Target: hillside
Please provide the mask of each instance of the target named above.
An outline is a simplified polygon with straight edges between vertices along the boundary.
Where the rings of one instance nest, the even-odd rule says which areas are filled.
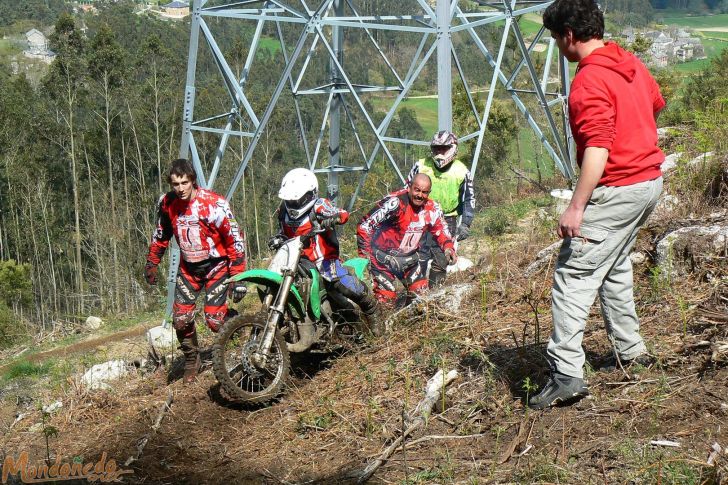
[[[724,50],[693,73],[657,72],[657,77],[668,104],[659,119],[666,185],[659,207],[641,232],[632,257],[637,308],[654,365],[608,371],[600,369],[612,352],[596,304],[585,331],[586,376],[592,395],[574,405],[543,411],[528,410],[524,404],[546,381],[545,347],[551,330],[551,284],[557,240],[554,229],[560,209],[547,192],[567,186],[506,97],[499,94],[493,106],[494,130],[487,135],[475,180],[478,205],[471,236],[457,251],[475,263],[472,269],[450,276],[447,285],[388,318],[391,329],[384,337],[366,336],[330,351],[297,356],[287,393],[268,407],[248,408],[226,398],[208,368],[214,336],[198,321],[206,367],[195,384],[183,387],[181,352],[170,351],[155,368],[144,333],[161,322],[166,288],[144,283],[142,270],[159,194],[167,190],[164,171],[179,149],[188,27],[133,14],[132,1],[106,2],[97,16],[59,18],[51,41],[60,56],[37,85],[0,63],[0,314],[0,447],[4,472],[10,483],[30,482],[40,467],[91,469],[89,480],[135,483],[351,483],[390,446],[394,453],[382,460],[369,483],[599,483],[716,484],[728,481],[728,252],[728,124],[728,50]],[[277,192],[283,173],[305,160],[304,144],[294,129],[298,114],[290,102],[275,114],[261,142],[262,152],[251,160],[231,205],[246,234],[251,268],[265,265],[267,237],[276,229]],[[374,166],[340,238],[343,256],[355,256],[354,224],[373,202],[399,184],[380,162]],[[401,134],[434,130],[432,78],[407,101],[391,127]],[[248,82],[251,92],[269,94],[282,53],[281,44],[267,43]],[[405,441],[402,430],[416,419],[427,381],[440,371],[457,371],[458,377],[433,399],[435,409]],[[220,69],[209,59],[200,58],[202,114],[230,100],[224,88],[212,82]],[[84,372],[104,363],[122,375],[96,391],[84,383]],[[242,69],[246,53],[242,41],[250,34],[228,26],[220,35]],[[219,144],[203,132],[197,146],[209,168]],[[236,309],[251,316],[260,308],[253,290]],[[407,169],[421,147],[396,151],[397,162]],[[360,62],[352,66],[359,76],[381,75],[382,67]],[[319,132],[315,106],[303,104],[305,120]],[[242,146],[232,143],[226,160],[238,162]],[[220,172],[220,188],[235,175],[230,165]],[[386,47],[394,53],[414,46],[391,43]],[[262,95],[250,100],[259,112],[266,102]],[[347,145],[343,158],[358,156],[354,144]],[[539,23],[531,16],[524,26],[533,33]],[[356,45],[352,58],[366,53],[363,45]],[[702,29],[719,39],[723,32]],[[460,92],[453,107],[464,102]]]
[[[49,377],[6,380],[0,422],[6,456],[23,449],[38,461],[47,455],[41,406],[60,399],[62,408],[45,417],[51,460],[94,462],[104,453],[132,472],[122,478],[129,483],[348,483],[401,432],[402,411],[410,412],[422,397],[423,384],[439,368],[459,370],[460,376],[444,395],[445,409],[435,411],[426,427],[379,469],[370,483],[570,483],[596,481],[610,483],[718,483],[728,472],[728,457],[719,454],[710,467],[706,462],[714,443],[728,444],[728,372],[726,351],[718,351],[728,341],[725,255],[692,259],[692,271],[679,278],[665,278],[653,261],[656,242],[668,232],[706,218],[724,224],[727,217],[725,198],[697,198],[684,183],[728,170],[728,159],[704,166],[684,165],[669,176],[667,194],[686,198],[682,206],[658,214],[642,233],[635,252],[648,256],[636,264],[636,292],[643,333],[658,363],[649,368],[637,368],[632,375],[597,370],[611,351],[595,310],[585,336],[591,397],[573,406],[541,412],[528,411],[522,403],[545,379],[544,347],[550,331],[549,295],[552,264],[549,260],[528,279],[522,275],[539,251],[553,241],[553,217],[542,196],[479,214],[473,229],[476,234],[460,251],[478,263],[474,269],[449,279],[446,293],[395,319],[391,335],[370,339],[337,355],[314,355],[299,364],[288,394],[270,407],[249,410],[224,399],[210,372],[204,372],[197,385],[182,387],[178,360],[152,373],[135,372],[108,391],[87,391],[73,373],[65,383]],[[66,357],[71,367],[96,355],[143,357],[143,338],[109,343],[89,353]],[[511,229],[500,236],[486,236],[502,218]],[[126,467],[121,464],[136,453],[143,437],[149,438],[138,460]],[[171,396],[170,410],[162,415],[157,410]],[[654,440],[677,443],[676,447],[649,444]],[[156,433],[149,428],[160,418]]]

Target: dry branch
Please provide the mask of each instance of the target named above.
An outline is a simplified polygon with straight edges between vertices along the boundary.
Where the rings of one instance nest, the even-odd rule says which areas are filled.
[[[443,389],[458,377],[458,371],[452,370],[445,375],[441,368],[433,377],[428,380],[425,391],[425,397],[417,405],[413,413],[416,417],[410,420],[408,425],[401,435],[375,460],[369,464],[358,478],[358,483],[364,483],[369,480],[379,467],[386,462],[394,452],[406,439],[411,434],[418,429],[426,425],[428,418]]]
[[[545,248],[538,252],[535,259],[526,269],[523,274],[524,278],[529,278],[537,273],[550,262],[551,258],[556,254],[563,240],[557,240]]]
[[[521,171],[516,169],[513,167],[509,167],[509,170],[514,173],[517,177],[526,181],[530,183],[542,191],[548,194],[551,190],[538,181],[533,179],[529,177]]]
[[[157,431],[166,412],[171,406],[173,399],[173,392],[170,390],[164,404],[159,409],[155,422],[150,431],[139,442],[137,446],[137,452],[135,456],[130,456],[123,465],[128,466],[140,458],[146,445],[150,439]]]

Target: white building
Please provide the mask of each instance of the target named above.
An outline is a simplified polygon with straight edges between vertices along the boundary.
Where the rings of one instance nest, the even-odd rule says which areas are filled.
[[[39,59],[49,64],[52,62],[56,55],[48,47],[48,38],[41,32],[35,28],[25,33],[28,44],[28,48],[23,53],[25,57]]]
[[[188,2],[177,0],[172,1],[172,2],[162,6],[162,10],[160,14],[161,17],[175,20],[179,20],[184,18],[190,15],[190,10]]]

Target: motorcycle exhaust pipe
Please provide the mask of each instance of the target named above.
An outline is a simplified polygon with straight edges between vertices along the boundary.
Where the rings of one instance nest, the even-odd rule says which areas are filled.
[[[288,352],[302,352],[307,350],[317,341],[317,337],[313,323],[305,321],[297,324],[299,339],[296,343],[287,343]]]
[[[324,325],[315,326],[313,323],[308,320],[297,324],[298,333],[300,338],[296,343],[287,343],[288,352],[302,352],[307,350],[322,337],[326,330]]]

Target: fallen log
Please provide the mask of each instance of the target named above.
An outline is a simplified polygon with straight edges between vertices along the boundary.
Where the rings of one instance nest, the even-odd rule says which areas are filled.
[[[405,428],[401,436],[391,443],[381,455],[367,466],[359,477],[357,483],[361,484],[367,482],[381,465],[385,463],[398,447],[402,445],[409,435],[420,428],[425,426],[435,404],[440,397],[442,390],[459,376],[457,370],[452,370],[445,375],[441,368],[433,377],[428,380],[425,391],[425,396],[418,404],[412,414],[415,419],[410,418],[405,421]]]

